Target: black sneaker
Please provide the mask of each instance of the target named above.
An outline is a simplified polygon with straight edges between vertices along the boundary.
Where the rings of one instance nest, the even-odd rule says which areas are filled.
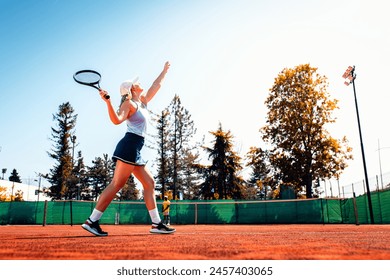
[[[168,234],[174,233],[176,231],[175,229],[170,227],[166,225],[161,222],[158,224],[152,223],[152,228],[150,229],[150,233]]]
[[[86,222],[83,225],[82,223],[82,228],[97,236],[108,236],[108,233],[103,231],[100,227],[99,222],[98,220],[94,222],[93,222],[88,218]]]

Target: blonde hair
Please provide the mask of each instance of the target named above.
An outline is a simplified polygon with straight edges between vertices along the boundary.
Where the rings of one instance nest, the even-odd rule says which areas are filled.
[[[131,95],[129,92],[128,94],[122,95],[120,103],[118,108],[117,113],[119,113],[121,107],[124,102],[129,99],[129,96],[131,99]]]
[[[123,85],[128,82],[126,81],[122,83],[121,88],[121,99],[118,110],[116,111],[119,113],[120,108],[125,101],[129,99],[132,99],[133,85],[132,83],[129,91],[128,89],[126,94],[124,91],[125,90],[123,86]],[[135,80],[136,81],[138,80],[138,76]]]

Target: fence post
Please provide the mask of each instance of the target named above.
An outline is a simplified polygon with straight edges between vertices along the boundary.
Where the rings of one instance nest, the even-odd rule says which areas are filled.
[[[358,211],[356,203],[356,196],[354,191],[353,193],[353,202],[355,215],[356,225],[359,225],[358,215]]]
[[[377,192],[378,200],[379,216],[381,220],[381,223],[383,223],[382,212],[381,201],[380,196],[381,194],[379,190],[379,188],[378,186]]]
[[[197,224],[198,216],[198,203],[195,202],[194,207],[195,207],[195,211],[194,216],[195,214],[195,219],[194,224],[196,225]]]
[[[46,200],[45,199],[44,206],[44,213],[43,217],[42,226],[46,226],[47,210],[48,201]]]
[[[343,205],[342,201],[344,200],[339,199],[339,205],[340,209],[341,221],[343,225],[344,223],[344,218],[343,209]]]
[[[235,214],[236,220],[235,218],[235,223],[238,224],[239,220],[239,216],[238,218],[239,213],[237,201],[234,202],[235,208]]]
[[[71,199],[70,202],[70,225],[73,226],[73,204]]]
[[[119,212],[116,212],[115,215],[115,220],[114,224],[117,225],[119,225],[120,216]]]

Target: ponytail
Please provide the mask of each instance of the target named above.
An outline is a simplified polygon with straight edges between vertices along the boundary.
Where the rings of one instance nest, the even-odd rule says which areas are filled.
[[[119,111],[122,105],[129,97],[130,96],[132,95],[130,94],[124,94],[126,95],[122,95],[119,107],[117,111],[118,114],[119,112]]]

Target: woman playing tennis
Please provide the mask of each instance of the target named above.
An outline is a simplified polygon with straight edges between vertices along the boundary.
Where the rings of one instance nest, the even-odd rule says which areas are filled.
[[[99,221],[103,213],[115,197],[117,192],[124,186],[132,173],[142,184],[144,191],[144,199],[152,222],[151,233],[158,233],[167,234],[175,232],[175,229],[168,226],[162,223],[158,212],[155,195],[155,183],[152,175],[146,166],[140,155],[141,150],[144,144],[144,139],[146,132],[148,117],[147,105],[153,98],[159,90],[167,72],[170,66],[170,62],[166,62],[163,70],[146,93],[136,79],[131,81],[126,81],[122,83],[120,89],[122,97],[121,103],[118,111],[114,110],[110,99],[105,99],[108,94],[105,90],[100,90],[100,95],[107,105],[109,117],[113,124],[117,125],[126,122],[127,126],[127,130],[125,136],[121,139],[117,145],[113,155],[113,159],[116,164],[113,178],[111,182],[104,190],[100,196],[94,210],[90,216],[82,226],[86,230],[95,235],[100,236],[105,236],[109,235],[100,228]]]

